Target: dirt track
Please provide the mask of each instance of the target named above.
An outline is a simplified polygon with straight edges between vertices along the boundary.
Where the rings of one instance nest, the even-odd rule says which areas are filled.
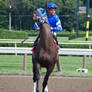
[[[48,85],[49,92],[92,92],[92,78],[76,78],[60,77],[50,77]],[[0,76],[0,92],[32,92],[32,85],[33,87],[32,82],[32,76]],[[41,85],[42,81],[42,79],[41,77],[40,84],[40,89],[41,91],[41,87],[42,83]]]

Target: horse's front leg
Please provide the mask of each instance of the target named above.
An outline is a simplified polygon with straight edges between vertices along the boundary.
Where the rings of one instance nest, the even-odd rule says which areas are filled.
[[[37,83],[36,92],[39,92],[39,86],[40,74],[39,70],[40,68],[40,64],[37,64],[37,72],[38,70],[37,77]]]
[[[38,64],[34,63],[36,64],[33,64],[33,88],[32,92],[39,92],[39,81],[40,77],[39,68]]]
[[[53,71],[54,65],[50,67],[47,69],[46,75],[43,82],[43,88],[42,92],[48,92],[47,84],[48,82],[49,77],[52,71]]]
[[[33,82],[33,87],[32,92],[36,92],[36,82]]]
[[[32,92],[36,92],[36,65],[33,61],[33,87]]]
[[[39,92],[39,80],[37,80],[37,83],[36,92]]]
[[[44,92],[48,92],[48,89],[47,84],[44,90]]]
[[[48,92],[47,84],[49,76],[48,72],[47,72],[43,82],[43,88],[42,92]]]

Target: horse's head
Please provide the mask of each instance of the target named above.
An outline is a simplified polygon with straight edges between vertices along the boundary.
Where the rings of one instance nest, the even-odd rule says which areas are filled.
[[[39,9],[35,9],[33,13],[33,20],[37,22],[38,24],[42,24],[46,22],[47,24],[48,22],[45,9],[41,8],[37,8]]]

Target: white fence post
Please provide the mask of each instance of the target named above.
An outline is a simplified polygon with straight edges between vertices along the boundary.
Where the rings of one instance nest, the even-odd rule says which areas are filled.
[[[17,50],[16,52],[17,44],[15,41],[15,53],[16,51],[15,55],[17,56]]]

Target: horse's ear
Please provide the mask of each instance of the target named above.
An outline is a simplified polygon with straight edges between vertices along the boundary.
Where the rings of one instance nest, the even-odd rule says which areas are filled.
[[[42,13],[46,12],[45,8],[43,11],[42,9]]]
[[[35,8],[33,12],[33,13],[37,11],[37,8]]]
[[[37,8],[33,9],[36,10],[37,10]]]

